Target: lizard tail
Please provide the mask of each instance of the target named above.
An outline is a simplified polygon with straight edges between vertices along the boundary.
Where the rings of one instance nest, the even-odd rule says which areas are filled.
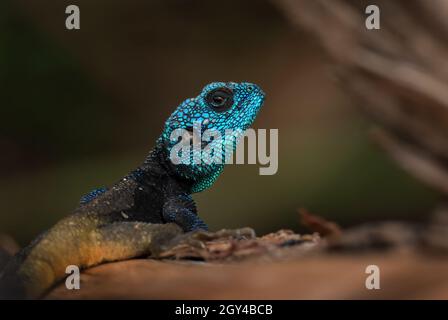
[[[97,265],[104,262],[123,260],[146,255],[157,252],[166,243],[182,233],[182,229],[174,224],[154,224],[142,222],[118,222],[110,223],[103,221],[96,215],[85,213],[70,216],[62,220],[35,241],[16,256],[13,262],[9,263],[0,279],[0,296],[7,294],[5,298],[40,298],[57,283],[67,276],[66,271],[68,266],[75,266],[82,269]]]
[[[23,297],[22,290],[20,285],[20,281],[10,272],[10,268],[14,269],[15,255],[20,249],[18,244],[14,240],[14,239],[4,234],[0,234],[0,299],[10,299],[19,297]],[[13,276],[4,277],[6,274],[9,274]]]
[[[0,234],[0,272],[1,272],[12,258],[20,249],[19,245],[15,242],[13,238],[5,234]]]
[[[1,272],[12,258],[13,256],[8,252],[2,248],[0,248],[0,272]]]

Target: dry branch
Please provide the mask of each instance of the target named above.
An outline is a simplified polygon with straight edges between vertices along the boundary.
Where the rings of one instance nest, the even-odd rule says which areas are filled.
[[[402,166],[424,182],[443,193],[448,195],[448,22],[448,3],[443,0],[426,1],[422,0],[407,1],[401,0],[396,1],[380,0],[374,2],[380,8],[381,30],[368,30],[365,26],[365,9],[370,2],[366,1],[340,0],[276,0],[275,2],[295,26],[306,29],[314,36],[336,65],[336,70],[342,84],[352,96],[358,99],[360,108],[383,132],[376,135],[378,141],[393,157]]]

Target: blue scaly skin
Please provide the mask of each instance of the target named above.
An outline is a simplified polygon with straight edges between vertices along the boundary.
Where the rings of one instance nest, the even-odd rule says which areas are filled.
[[[6,267],[0,276],[0,297],[40,297],[57,282],[66,276],[65,272],[67,265],[75,265],[81,268],[85,268],[109,261],[117,261],[150,254],[155,255],[169,242],[186,232],[208,229],[206,225],[197,214],[191,194],[209,188],[217,179],[225,165],[221,163],[209,163],[204,159],[174,165],[169,153],[177,142],[169,139],[174,129],[185,129],[190,133],[199,122],[202,131],[212,129],[226,137],[226,129],[245,130],[252,124],[264,101],[264,94],[258,86],[250,83],[217,82],[207,85],[197,97],[185,100],[171,115],[166,121],[164,130],[143,164],[112,186],[95,190],[82,198],[80,206],[72,213],[36,239],[16,256]],[[232,139],[224,139],[222,153],[234,150],[236,145]],[[218,142],[210,141],[200,144],[200,150]],[[191,148],[187,158],[194,159],[197,149]]]

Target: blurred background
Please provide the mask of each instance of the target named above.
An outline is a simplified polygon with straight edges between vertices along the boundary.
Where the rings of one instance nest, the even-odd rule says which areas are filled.
[[[284,227],[300,231],[297,209],[302,207],[345,226],[381,219],[424,220],[439,197],[403,171],[369,140],[369,122],[359,114],[353,102],[339,87],[332,75],[332,69],[313,38],[292,28],[279,10],[268,1],[132,0],[60,1],[48,0],[1,0],[0,5],[0,151],[0,232],[10,234],[23,245],[76,207],[81,196],[93,188],[110,185],[141,163],[161,132],[164,121],[182,100],[194,96],[210,81],[247,81],[259,84],[267,94],[266,102],[254,126],[258,128],[279,128],[279,170],[275,176],[259,176],[257,165],[228,166],[222,176],[211,189],[195,196],[200,214],[212,229],[252,226],[260,235]],[[81,13],[81,30],[65,29],[65,7],[71,4],[79,5]]]

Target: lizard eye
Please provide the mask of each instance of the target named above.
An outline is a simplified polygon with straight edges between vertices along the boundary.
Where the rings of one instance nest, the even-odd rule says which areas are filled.
[[[206,97],[206,101],[210,108],[212,108],[214,111],[221,112],[225,111],[231,108],[233,104],[233,91],[225,87],[222,88],[219,88],[215,89],[208,93]]]

